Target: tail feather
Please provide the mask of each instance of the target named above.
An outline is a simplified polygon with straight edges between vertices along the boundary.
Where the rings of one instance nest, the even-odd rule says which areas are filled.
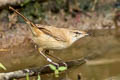
[[[12,7],[10,5],[9,8],[10,9],[13,11],[17,14],[21,16],[25,21],[25,22],[33,27],[37,27],[37,26],[24,16],[19,12]]]
[[[39,34],[35,31],[38,29],[37,26],[24,16],[19,12],[13,8],[11,7],[8,8],[10,9],[23,18],[28,25],[28,26],[30,29],[33,35],[33,36],[37,36]]]
[[[9,9],[10,9],[16,13],[17,14],[21,16],[29,26],[28,27],[30,28],[33,35],[34,36],[38,36],[40,34],[40,30],[41,31],[46,34],[55,38],[55,40],[57,36],[53,36],[55,35],[51,33],[52,32],[47,29],[43,27],[39,27],[39,28],[33,23],[19,12],[10,6],[9,5]]]

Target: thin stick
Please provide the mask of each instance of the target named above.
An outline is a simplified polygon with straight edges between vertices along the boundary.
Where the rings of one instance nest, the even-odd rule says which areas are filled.
[[[49,74],[49,73],[53,73],[54,71],[49,68],[49,65],[46,65],[38,68],[34,68],[21,70],[20,70],[12,72],[2,73],[0,73],[0,80],[8,80],[19,79],[25,77],[26,77],[26,73],[29,73],[29,76],[37,76],[40,72],[40,75]],[[73,60],[65,62],[68,66],[68,69],[74,67],[74,66],[78,66],[82,65],[86,63],[86,61],[83,57],[82,59]],[[59,63],[57,63],[61,66],[65,64]]]

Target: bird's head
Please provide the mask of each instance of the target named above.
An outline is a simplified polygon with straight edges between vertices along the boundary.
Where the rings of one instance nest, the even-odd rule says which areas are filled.
[[[88,35],[86,32],[77,30],[72,30],[70,31],[71,39],[72,44],[73,43],[79,39],[84,37]]]

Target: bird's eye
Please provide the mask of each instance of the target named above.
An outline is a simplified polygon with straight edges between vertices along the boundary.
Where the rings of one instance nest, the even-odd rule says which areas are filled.
[[[73,33],[77,34],[81,34],[82,33],[76,32]]]

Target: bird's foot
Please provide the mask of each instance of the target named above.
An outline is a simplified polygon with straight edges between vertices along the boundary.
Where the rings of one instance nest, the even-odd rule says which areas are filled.
[[[54,62],[49,58],[47,58],[47,61],[51,63],[57,67],[58,69],[59,65],[59,64],[55,62]]]
[[[65,66],[63,67],[68,67],[67,63],[63,62],[61,63]]]

